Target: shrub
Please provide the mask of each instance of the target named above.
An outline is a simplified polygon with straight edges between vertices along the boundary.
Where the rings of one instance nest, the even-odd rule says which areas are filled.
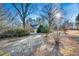
[[[37,33],[49,33],[50,31],[50,30],[49,26],[45,25],[40,25],[37,30]]]
[[[14,36],[24,36],[29,34],[30,33],[26,30],[22,29],[16,29],[14,33]]]
[[[0,50],[0,56],[10,56],[10,53],[9,53],[5,51]]]
[[[4,31],[4,32],[0,34],[0,38],[12,37],[16,37],[25,36],[29,34],[29,31],[25,29],[10,29],[6,31]]]

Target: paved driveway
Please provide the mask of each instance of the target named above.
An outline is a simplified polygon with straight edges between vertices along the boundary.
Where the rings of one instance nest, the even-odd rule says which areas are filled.
[[[41,34],[37,35],[31,35],[27,37],[24,39],[23,39],[10,43],[5,44],[8,45],[4,48],[2,49],[11,53],[9,54],[11,54],[12,56],[17,55],[15,56],[20,55],[18,56],[22,55],[20,56],[25,55],[33,55],[33,53],[36,49],[38,47],[43,44],[44,44],[44,41],[42,37],[41,38]]]

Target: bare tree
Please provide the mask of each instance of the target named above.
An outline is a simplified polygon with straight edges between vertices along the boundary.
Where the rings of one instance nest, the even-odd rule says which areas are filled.
[[[49,23],[50,29],[52,27],[54,29],[56,27],[56,30],[55,33],[53,34],[53,37],[55,41],[55,45],[53,49],[53,51],[52,51],[53,55],[55,55],[58,56],[60,52],[59,50],[59,40],[61,39],[59,38],[60,35],[59,35],[60,33],[59,33],[59,28],[61,23],[61,20],[63,17],[62,17],[63,15],[59,15],[62,14],[61,10],[60,10],[60,5],[59,4],[51,4],[52,7],[49,8],[49,5],[47,5],[44,8],[47,8],[47,9],[43,9],[45,13],[46,13],[47,15],[45,15],[45,18],[47,18],[48,19],[48,23]],[[47,10],[47,12],[45,12],[45,10]],[[56,36],[54,37],[54,35]],[[56,32],[58,32],[56,33]],[[53,27],[52,26],[53,26]],[[55,35],[56,34],[56,35]]]
[[[5,28],[7,25],[5,21],[7,21],[7,15],[9,14],[8,11],[10,11],[4,8],[4,4],[0,4],[0,30],[6,29]]]
[[[12,26],[16,25],[17,28],[17,25],[19,22],[16,24],[15,23],[19,20],[15,21],[17,18],[18,13],[16,12],[17,13],[12,13],[12,10],[11,10],[7,8],[5,8],[5,4],[0,4],[0,29],[3,31],[10,29],[11,29],[15,28]]]
[[[52,21],[51,17],[52,5],[53,4],[48,4],[44,6],[42,10],[45,14],[46,12],[46,15],[42,14],[40,14],[40,16],[48,20],[49,26],[51,26]]]
[[[23,24],[23,28],[25,28],[25,24],[26,26],[25,21],[25,20],[28,14],[28,8],[30,5],[30,3],[25,3],[27,4],[22,3],[20,4],[12,4],[14,8],[15,8],[18,13],[18,15],[19,15],[21,20]]]
[[[53,26],[56,25],[55,22],[54,18],[55,20],[55,14],[58,13],[58,4],[48,4],[46,5],[42,8],[42,12],[46,14],[44,14],[40,13],[40,16],[44,19],[48,21],[49,25],[50,29],[51,28],[53,24]]]

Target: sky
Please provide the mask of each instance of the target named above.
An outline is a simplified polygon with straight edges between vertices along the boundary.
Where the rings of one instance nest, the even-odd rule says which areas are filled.
[[[79,9],[78,4],[74,3],[75,4],[62,4],[64,11],[65,15],[66,13],[65,18],[71,22],[75,22],[76,16],[78,15],[79,11]]]
[[[78,4],[76,3],[61,3],[60,6],[62,8],[64,15],[65,20],[69,20],[71,22],[75,22],[75,19],[79,12]],[[31,14],[28,16],[32,18],[33,19],[37,19],[35,18],[39,17],[39,14],[42,12],[40,11],[45,4],[46,6],[46,3],[32,3],[30,7],[32,10]],[[12,13],[16,12],[15,7],[14,9],[12,5],[7,3],[6,5],[5,3],[5,7],[6,9],[10,9],[10,10],[14,12]]]

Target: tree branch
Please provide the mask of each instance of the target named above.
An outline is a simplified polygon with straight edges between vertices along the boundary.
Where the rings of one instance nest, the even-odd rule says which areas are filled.
[[[17,11],[21,18],[23,18],[21,12],[16,6],[15,4],[12,4]]]
[[[27,3],[25,6],[25,10],[24,14],[26,15],[26,14],[28,10],[28,6],[32,3]]]
[[[24,16],[24,6],[25,5],[21,4],[22,10],[22,16]]]

